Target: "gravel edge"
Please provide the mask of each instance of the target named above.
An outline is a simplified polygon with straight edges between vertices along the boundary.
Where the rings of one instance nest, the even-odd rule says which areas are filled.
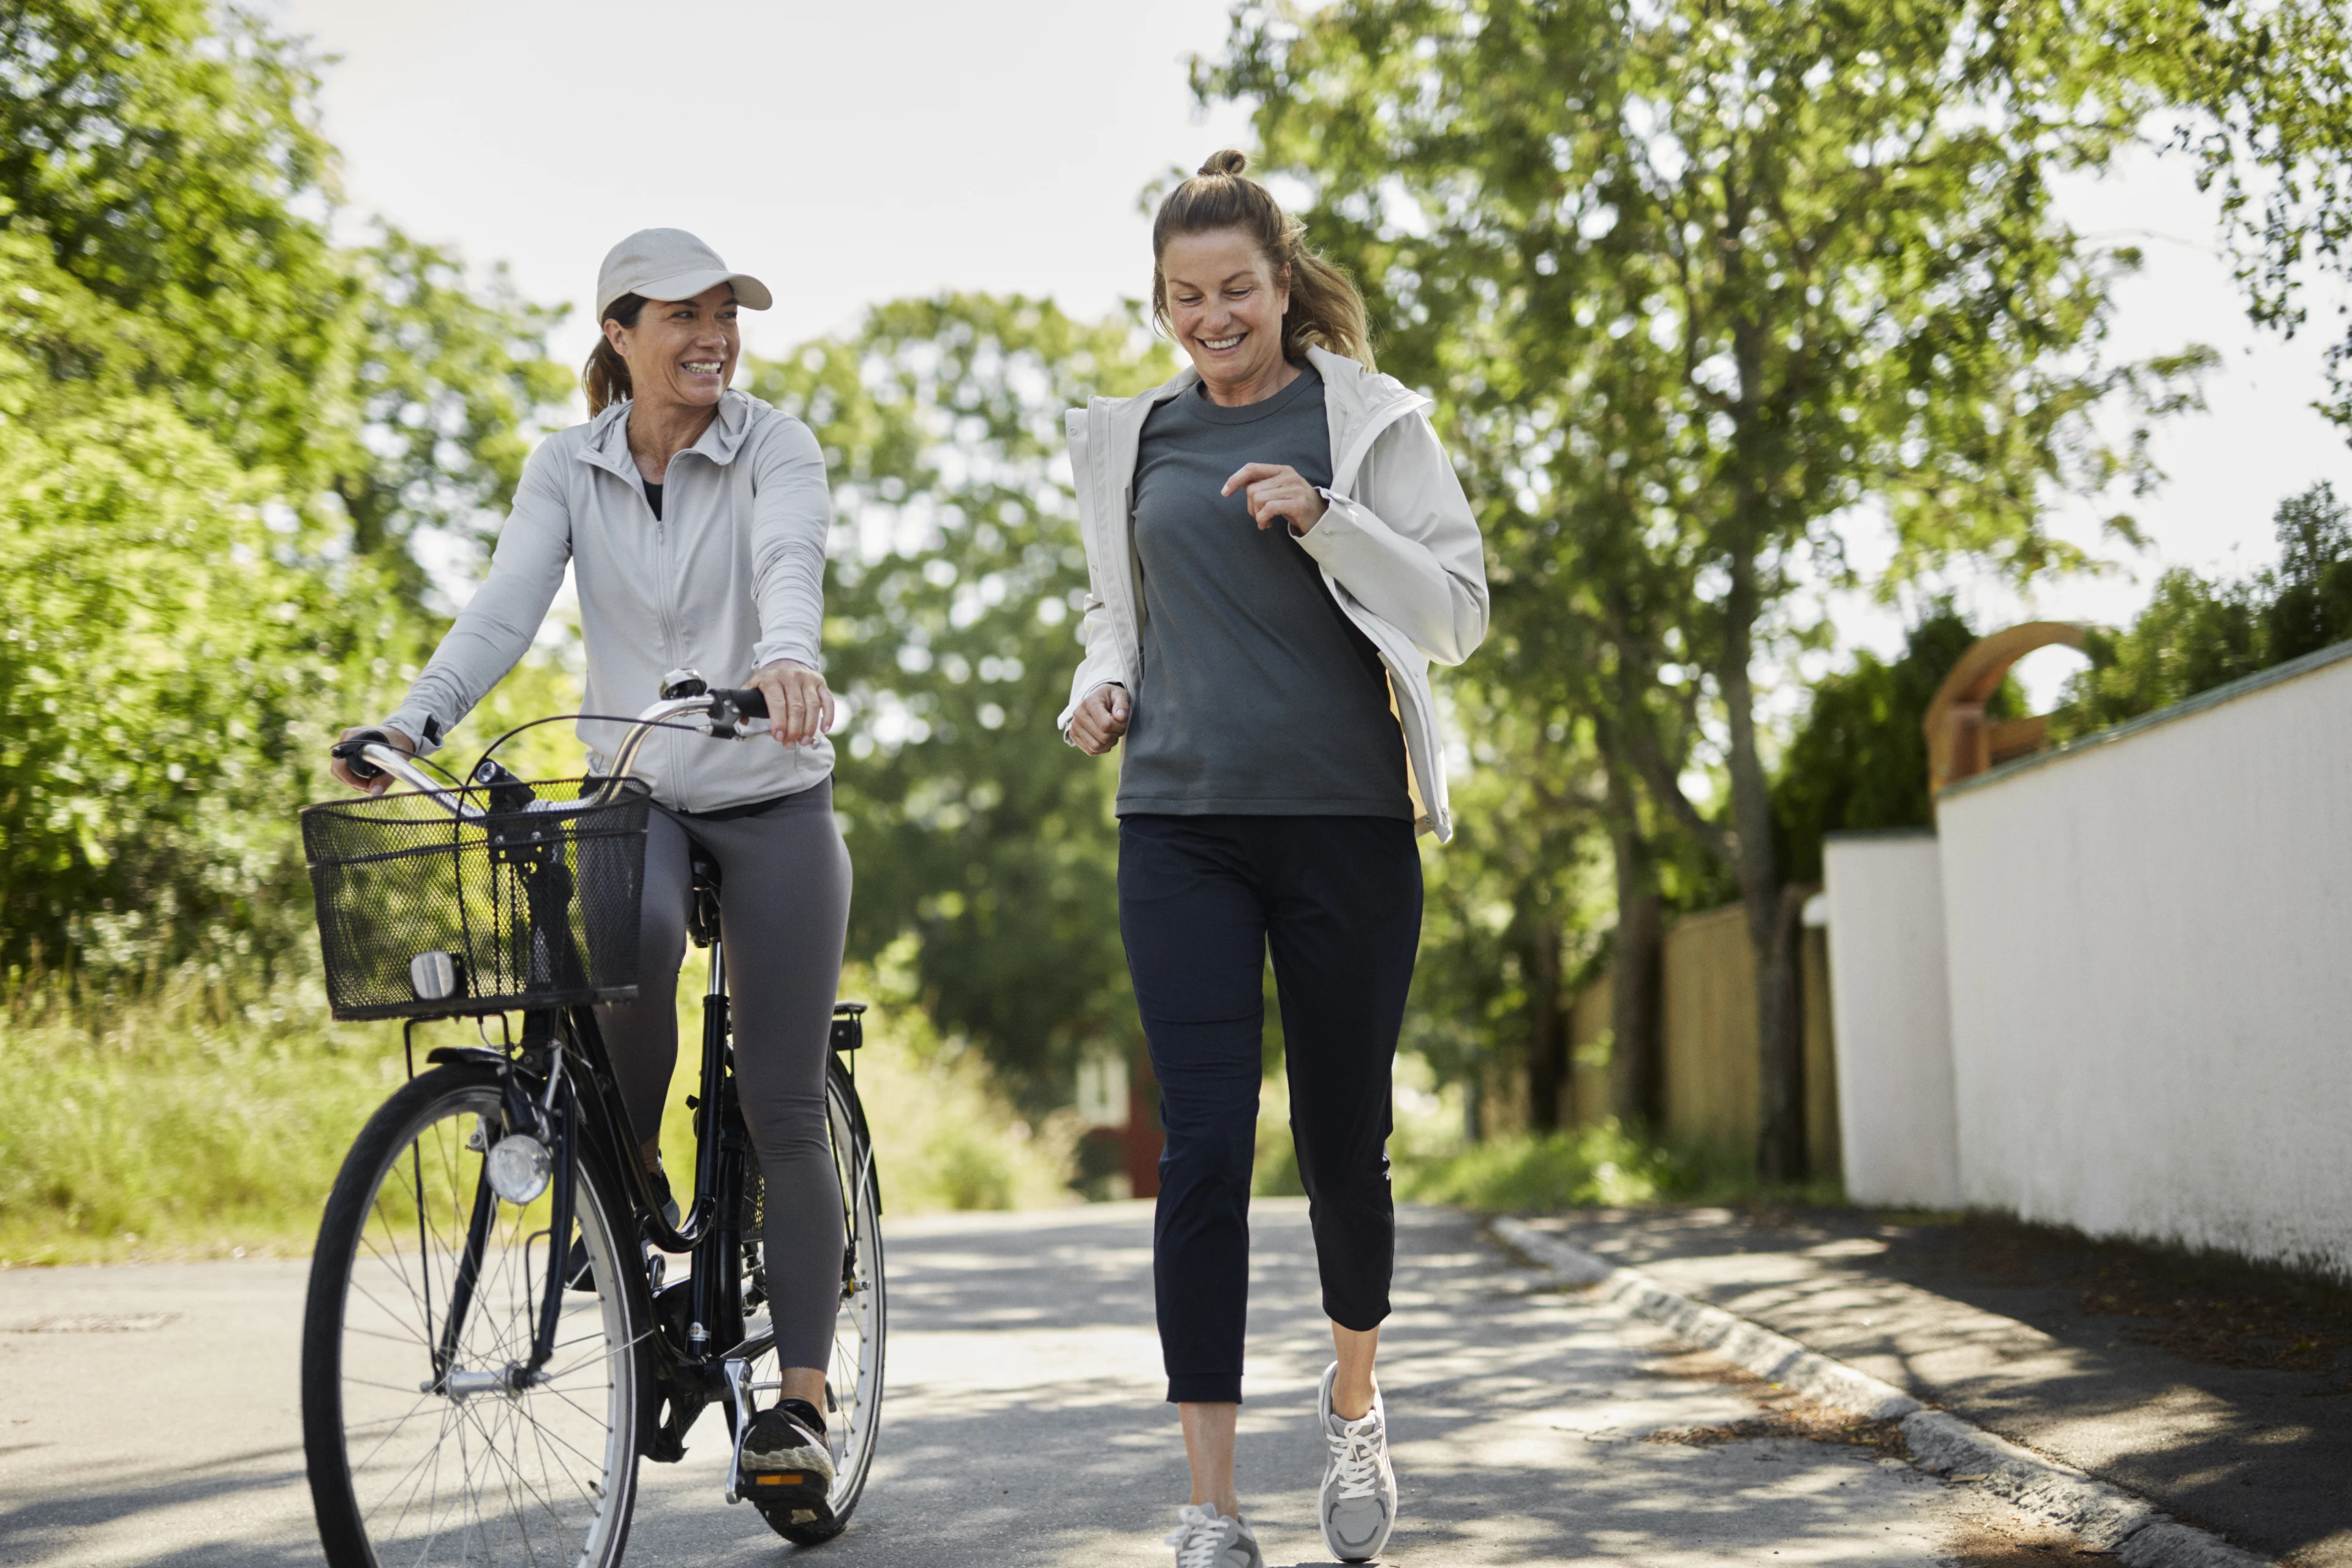
[[[1616,1266],[1516,1217],[1492,1220],[1492,1234],[1569,1285],[1589,1289],[1625,1310],[1662,1325],[1685,1342],[1717,1352],[1757,1375],[1824,1405],[1868,1419],[1898,1421],[1915,1463],[1930,1473],[1975,1484],[2134,1568],[2276,1568],[2272,1560],[2245,1552],[2202,1530],[2175,1521],[2144,1499],[2026,1449],[1947,1412],[1927,1409],[1916,1398],[1879,1379],[1737,1315],[1693,1300],[1634,1268]]]

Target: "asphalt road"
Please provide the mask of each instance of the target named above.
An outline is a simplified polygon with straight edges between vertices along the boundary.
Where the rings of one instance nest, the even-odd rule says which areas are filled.
[[[1755,1419],[1759,1392],[1610,1310],[1550,1290],[1483,1240],[1473,1221],[1442,1211],[1407,1211],[1382,1374],[1404,1501],[1389,1563],[1876,1564],[2014,1561],[2021,1526],[2003,1505],[1859,1447],[1784,1436],[1696,1443],[1652,1438]],[[893,1318],[881,1457],[858,1519],[842,1539],[802,1555],[844,1567],[1160,1565],[1185,1470],[1150,1327],[1148,1205],[1118,1205],[1045,1213],[912,1220],[887,1225]],[[318,1563],[299,1449],[295,1367],[304,1262],[253,1261],[0,1272],[0,1564],[275,1568]],[[1244,1498],[1273,1565],[1326,1563],[1311,1512],[1322,1460],[1310,1429],[1315,1382],[1328,1357],[1302,1205],[1272,1201],[1258,1209],[1252,1346],[1240,1447]],[[633,1564],[751,1565],[794,1557],[749,1508],[723,1505],[724,1432],[712,1415],[682,1465],[647,1467],[629,1559]]]

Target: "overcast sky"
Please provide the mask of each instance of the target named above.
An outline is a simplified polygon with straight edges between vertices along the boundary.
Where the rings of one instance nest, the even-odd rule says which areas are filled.
[[[745,316],[747,347],[763,353],[851,323],[867,303],[949,288],[1048,294],[1081,315],[1108,311],[1148,282],[1147,228],[1137,193],[1164,171],[1247,139],[1242,114],[1227,107],[1200,118],[1185,84],[1184,58],[1217,52],[1226,34],[1224,0],[1023,0],[1023,4],[675,0],[656,8],[593,0],[274,0],[279,23],[343,58],[326,77],[326,131],[343,151],[350,203],[484,263],[504,259],[530,298],[587,308],[598,261],[614,239],[647,225],[687,226],[775,289],[776,309]],[[1999,590],[1961,583],[1962,600],[1986,623],[2038,613],[2114,622],[2131,616],[2162,563],[2246,570],[2271,560],[2270,513],[2280,498],[2325,477],[2352,498],[2352,450],[2306,406],[2321,387],[2317,336],[2285,344],[2249,328],[2216,247],[2211,206],[2175,164],[2144,159],[2119,179],[2074,188],[2067,216],[2084,233],[2134,236],[2148,251],[2147,273],[2125,285],[2116,352],[2147,354],[2200,341],[2223,352],[2208,414],[2174,421],[2158,446],[2172,481],[2158,497],[2129,502],[2157,547],[2109,576],[2053,583],[2024,605]],[[1895,616],[1844,603],[1836,611],[1845,641],[1885,648],[1900,637]],[[2060,530],[2113,557],[2086,507],[2060,510]],[[2038,660],[2031,684],[2046,692],[2073,657],[2054,650]],[[585,355],[591,326],[576,318],[558,344],[567,361]]]

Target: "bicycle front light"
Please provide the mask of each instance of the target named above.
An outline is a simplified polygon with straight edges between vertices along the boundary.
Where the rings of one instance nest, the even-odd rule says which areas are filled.
[[[511,1133],[492,1146],[486,1162],[488,1177],[494,1191],[504,1201],[518,1207],[527,1205],[546,1191],[551,1179],[552,1158],[545,1144],[528,1133]]]

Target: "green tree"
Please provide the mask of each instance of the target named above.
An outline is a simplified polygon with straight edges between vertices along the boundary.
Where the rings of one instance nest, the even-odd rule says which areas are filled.
[[[334,592],[320,575],[288,563],[287,536],[263,521],[268,489],[162,395],[142,389],[143,323],[125,317],[55,269],[45,247],[20,232],[0,235],[0,887],[6,892],[0,963],[79,963],[107,970],[233,952],[238,937],[284,935],[273,910],[299,907],[299,869],[285,856],[292,813],[311,767],[297,743],[318,737],[317,701],[338,678],[315,629],[337,619]],[[69,357],[81,374],[53,380],[42,362]]]
[[[535,436],[551,424],[572,391],[571,374],[547,358],[545,337],[564,313],[521,301],[501,266],[477,288],[459,257],[379,223],[375,242],[343,259],[361,285],[360,346],[346,394],[354,405],[337,433],[343,440],[326,483],[346,513],[352,549],[383,561],[414,598],[422,596],[425,581],[411,549],[422,531],[438,530],[488,544],[512,496]]]
[[[1664,813],[1737,875],[1758,962],[1767,1175],[1801,1173],[1796,906],[1777,856],[1758,686],[1774,646],[1801,631],[1791,592],[1808,570],[1842,581],[1843,532],[1864,507],[1892,524],[1896,580],[1961,555],[2018,579],[2081,559],[2042,527],[2041,501],[2054,484],[2094,489],[2147,468],[2137,445],[2105,445],[2086,416],[2118,390],[2166,407],[2165,377],[2197,368],[2195,353],[2142,368],[2097,363],[2112,279],[2137,258],[2076,237],[2053,209],[2056,176],[2108,162],[2133,136],[2156,91],[2120,70],[2115,40],[2042,8],[1981,3],[1895,7],[1770,0],[1344,0],[1311,13],[1239,10],[1224,61],[1197,77],[1202,94],[1255,100],[1256,131],[1274,165],[1307,184],[1309,229],[1372,287],[1390,365],[1440,392],[1483,489],[1521,516],[1495,536],[1497,576],[1574,581],[1584,563],[1615,563],[1685,596],[1653,615],[1601,621],[1595,631],[1634,687],[1698,688],[1729,798],[1721,820],[1638,730],[1622,759]]]
[[[2246,579],[2209,581],[2185,567],[2162,574],[2149,601],[2127,629],[2095,629],[2084,645],[2092,665],[2073,678],[2051,723],[2053,739],[2069,742],[2352,637],[2352,534],[2346,509],[2325,481],[2282,501],[2273,515],[2281,561]]]
[[[141,967],[191,959],[261,962],[305,933],[292,809],[317,783],[329,721],[374,709],[409,676],[435,630],[413,545],[430,530],[468,531],[510,494],[532,425],[566,386],[542,349],[551,315],[521,305],[498,279],[477,289],[456,258],[384,228],[360,248],[331,242],[332,152],[316,132],[314,66],[303,50],[240,12],[193,0],[37,0],[0,9],[0,566],[6,623],[0,656],[0,959]]]
[[[2169,143],[2195,158],[2200,188],[2216,192],[2252,320],[2291,337],[2307,322],[2310,284],[2352,279],[2352,16],[2337,0],[2282,0],[2275,4],[2190,4],[2186,0],[2117,0],[2091,9],[2095,20],[2118,35],[2132,68],[2154,83],[2171,106]],[[2328,395],[2315,406],[2352,437],[2352,317],[2327,353]]]
[[[1053,728],[1079,652],[1075,635],[1087,582],[1060,417],[1091,394],[1126,395],[1162,381],[1173,369],[1164,348],[1141,338],[1132,320],[1076,322],[1050,303],[1015,297],[953,295],[876,307],[856,331],[753,367],[753,391],[812,425],[832,467],[838,521],[828,586],[828,676],[847,704],[836,784],[857,871],[851,950],[868,957],[908,936],[926,1007],[942,1032],[967,1036],[1028,1106],[1064,1103],[1078,1045],[1090,1035],[1131,1036],[1134,1026],[1115,918],[1114,761],[1090,760],[1061,742]]]
[[[270,35],[254,17],[203,0],[20,0],[0,11],[0,190],[10,205],[0,223],[45,236],[58,268],[101,300],[147,321],[148,383],[246,465],[274,467],[298,493],[315,487],[322,448],[308,432],[350,426],[348,408],[319,407],[319,392],[345,379],[359,345],[360,288],[335,251],[323,220],[332,199],[332,150],[316,128],[317,65],[297,43]]]
[[[1850,669],[1831,674],[1813,685],[1808,708],[1784,752],[1772,795],[1781,838],[1780,858],[1792,881],[1813,883],[1822,877],[1822,839],[1829,831],[1927,827],[1934,822],[1924,721],[1930,702],[1947,675],[1979,637],[1948,600],[1938,602],[1907,632],[1904,652],[1890,662],[1862,650]],[[2005,681],[1986,705],[1992,718],[2012,717],[2021,710],[2021,697],[2013,681]]]

